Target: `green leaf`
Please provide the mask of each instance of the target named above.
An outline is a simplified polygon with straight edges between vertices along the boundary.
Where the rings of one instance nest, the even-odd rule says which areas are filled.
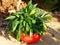
[[[15,16],[17,16],[19,18],[21,14],[22,16],[23,12],[19,11],[21,12],[16,12]]]
[[[24,19],[22,15],[21,18],[22,19]]]
[[[42,15],[42,13],[39,8],[36,8],[36,11],[34,15],[36,16],[34,17],[38,17]]]
[[[34,4],[33,7],[36,8],[37,6],[37,4]]]
[[[17,13],[14,15],[19,18],[20,15]]]
[[[25,11],[27,14],[28,11],[26,7]]]
[[[23,28],[23,25],[21,21],[18,28],[19,30]]]
[[[30,18],[31,21],[34,25],[36,22],[36,20],[32,18]]]
[[[43,22],[43,25],[45,31],[47,28],[46,24]]]
[[[8,29],[11,30],[11,25],[12,27],[11,21],[7,26]]]
[[[4,20],[12,20],[17,17],[15,16],[11,16],[13,15],[9,16]]]
[[[24,20],[23,22],[24,28],[26,23]]]
[[[30,29],[30,37],[32,37],[33,33],[33,31],[34,30]]]
[[[28,30],[30,29],[28,23],[26,23],[26,31],[30,31]]]
[[[40,31],[40,35],[43,35],[43,31]]]
[[[35,31],[38,35],[40,33],[38,29],[37,31],[35,28]]]
[[[28,12],[29,11],[31,11],[33,6],[32,5],[32,0],[30,0],[27,5]]]
[[[32,2],[32,0],[29,1],[27,6],[31,6]]]
[[[48,14],[48,15],[44,17],[48,20],[50,20],[54,17]]]
[[[30,13],[30,15],[32,15],[36,12],[34,8]]]
[[[21,38],[22,28],[23,27],[22,22],[18,25],[17,29],[18,27],[17,32],[16,40],[17,38],[18,42]]]
[[[36,20],[32,20],[32,23],[35,24],[36,22]]]
[[[31,28],[32,26],[32,21],[30,20],[29,19],[28,23]]]
[[[16,30],[17,26],[19,23],[19,22],[16,18],[12,23],[12,32],[14,32]]]
[[[19,22],[21,22],[19,23],[23,22],[23,16],[20,16]]]
[[[16,39],[19,41],[21,37],[21,30],[18,30],[17,34]]]

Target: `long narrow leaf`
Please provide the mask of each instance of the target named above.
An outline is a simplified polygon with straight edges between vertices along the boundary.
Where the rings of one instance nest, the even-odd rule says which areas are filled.
[[[21,37],[21,30],[18,30],[17,34],[16,39],[19,41]]]
[[[43,26],[46,31],[47,27],[45,23],[43,21]]]
[[[17,26],[19,23],[19,21],[17,19],[13,21],[12,24],[12,32],[14,32],[16,30]]]
[[[24,28],[26,23],[24,20],[23,22]]]
[[[29,26],[27,22],[26,25],[26,31],[29,31]]]
[[[13,15],[9,16],[4,20],[12,20],[17,17],[15,16],[11,16]]]
[[[34,30],[30,29],[30,37],[32,37],[33,33],[33,31]]]
[[[21,31],[23,27],[22,21],[21,24],[20,22],[17,28],[19,28],[17,30],[17,34],[16,39],[19,41],[21,37]]]

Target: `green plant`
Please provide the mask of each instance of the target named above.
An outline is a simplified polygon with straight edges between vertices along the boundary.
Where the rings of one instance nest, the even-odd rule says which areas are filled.
[[[31,37],[34,33],[35,33],[40,35],[44,33],[43,32],[47,29],[47,27],[45,23],[47,19],[51,19],[48,17],[52,17],[49,15],[45,15],[48,14],[44,11],[41,11],[41,8],[40,10],[37,6],[36,8],[37,4],[33,5],[32,2],[32,0],[30,0],[27,5],[26,8],[24,8],[19,11],[17,11],[9,16],[9,17],[6,18],[6,20],[11,20],[9,24],[7,25],[7,29],[8,28],[10,33],[14,35],[16,35],[16,39],[19,40],[20,40],[21,36],[21,34],[23,31],[25,35],[30,34]]]

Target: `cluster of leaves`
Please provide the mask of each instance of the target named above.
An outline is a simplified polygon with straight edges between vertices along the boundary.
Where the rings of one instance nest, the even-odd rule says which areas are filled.
[[[31,37],[33,34],[33,33],[40,34],[40,35],[44,33],[43,32],[47,29],[47,27],[45,23],[46,20],[50,17],[52,16],[46,16],[48,15],[45,16],[46,13],[47,15],[46,11],[45,14],[43,10],[41,13],[41,10],[37,7],[35,6],[38,4],[33,5],[32,2],[32,0],[30,0],[27,5],[26,8],[24,8],[19,11],[17,11],[9,16],[9,17],[6,18],[6,20],[11,20],[9,24],[7,26],[11,34],[12,33],[14,35],[16,35],[16,39],[19,40],[20,40],[21,36],[21,34],[23,31],[25,35],[30,34]]]

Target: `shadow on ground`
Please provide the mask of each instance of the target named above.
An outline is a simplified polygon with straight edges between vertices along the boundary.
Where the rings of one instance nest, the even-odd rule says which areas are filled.
[[[47,33],[43,35],[41,40],[37,43],[33,44],[26,44],[29,45],[60,45],[60,35],[59,37],[60,33],[58,33],[55,31],[53,29],[52,33],[51,30],[48,30],[48,32],[45,32]],[[57,35],[54,34],[55,32],[56,34]]]

